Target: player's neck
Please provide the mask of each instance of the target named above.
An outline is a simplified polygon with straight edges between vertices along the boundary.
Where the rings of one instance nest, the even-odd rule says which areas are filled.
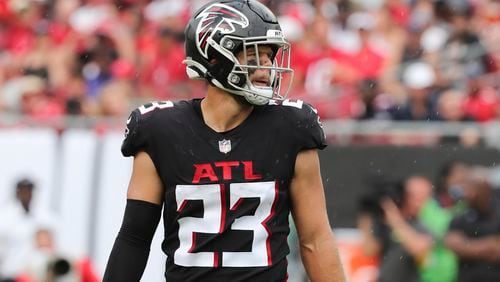
[[[235,128],[239,125],[249,116],[253,109],[253,106],[245,102],[239,101],[238,97],[228,93],[220,91],[216,88],[209,87],[208,93],[201,103],[201,108],[205,124],[217,132],[225,132]]]

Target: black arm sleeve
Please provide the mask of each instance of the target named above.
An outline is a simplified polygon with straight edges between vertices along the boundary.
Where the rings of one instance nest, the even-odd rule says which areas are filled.
[[[148,259],[151,242],[161,216],[161,205],[158,205],[144,201],[128,199],[121,228],[115,242],[108,261],[103,279],[103,281],[109,281],[113,282],[118,281],[139,281],[144,271]]]

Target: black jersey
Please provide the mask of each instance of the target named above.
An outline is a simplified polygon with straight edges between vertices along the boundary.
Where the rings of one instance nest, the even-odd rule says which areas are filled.
[[[256,107],[244,122],[232,130],[218,134],[203,122],[199,98],[191,101],[149,103],[133,111],[127,122],[126,136],[122,146],[122,153],[126,156],[132,156],[141,150],[147,152],[152,159],[165,189],[164,217],[165,237],[161,248],[167,254],[166,273],[167,281],[283,281],[287,274],[286,256],[289,252],[287,237],[289,230],[288,218],[290,210],[289,185],[293,175],[296,157],[300,150],[326,147],[325,138],[316,110],[301,101],[286,100],[281,103],[272,101],[269,105]]]

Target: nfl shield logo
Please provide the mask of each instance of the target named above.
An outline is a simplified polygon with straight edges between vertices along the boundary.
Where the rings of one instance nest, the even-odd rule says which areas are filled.
[[[220,152],[224,153],[225,154],[229,153],[231,150],[231,140],[228,140],[224,139],[220,141],[219,142],[219,148]]]

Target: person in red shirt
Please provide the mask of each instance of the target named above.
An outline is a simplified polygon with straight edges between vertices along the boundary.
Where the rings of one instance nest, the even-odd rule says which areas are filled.
[[[145,96],[153,96],[157,99],[176,99],[175,94],[175,85],[182,83],[186,83],[187,79],[182,62],[185,56],[180,37],[184,35],[171,26],[165,26],[160,28],[156,28],[154,32],[142,37],[138,39],[138,47],[142,60],[139,75],[139,79],[143,92],[148,93],[154,94]]]
[[[487,87],[482,87],[479,79],[470,79],[468,83],[469,93],[464,102],[464,111],[476,120],[480,122],[484,122],[489,121],[495,118],[496,114],[496,109],[497,105],[500,101],[494,89]]]

